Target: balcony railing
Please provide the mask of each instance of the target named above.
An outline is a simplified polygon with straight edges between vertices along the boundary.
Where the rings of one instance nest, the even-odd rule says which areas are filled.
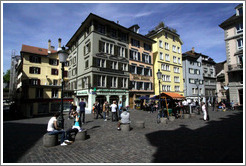
[[[243,70],[243,64],[242,63],[240,64],[236,64],[228,65],[228,71],[232,71]]]

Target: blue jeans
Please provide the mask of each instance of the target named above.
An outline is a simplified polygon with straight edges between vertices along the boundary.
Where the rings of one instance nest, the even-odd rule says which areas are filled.
[[[60,143],[63,143],[66,138],[65,135],[65,131],[63,130],[56,130],[52,131],[48,131],[48,134],[51,135],[56,135],[63,134],[61,135],[61,139]]]
[[[105,121],[106,117],[106,112],[103,112],[103,118]]]

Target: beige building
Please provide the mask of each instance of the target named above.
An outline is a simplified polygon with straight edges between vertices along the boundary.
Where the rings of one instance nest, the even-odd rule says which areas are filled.
[[[216,65],[216,85],[217,101],[219,102],[225,100],[227,100],[229,98],[228,81],[228,66],[226,61],[218,63]]]

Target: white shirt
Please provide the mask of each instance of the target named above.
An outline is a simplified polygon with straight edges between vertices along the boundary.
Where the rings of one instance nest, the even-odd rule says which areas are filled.
[[[117,106],[116,104],[111,104],[110,108],[111,106],[111,111],[114,112],[116,112]]]
[[[202,111],[205,112],[206,112],[206,108],[205,104],[203,105],[202,106]]]
[[[130,123],[130,116],[129,112],[123,111],[125,112],[121,113],[121,123]]]
[[[187,106],[188,104],[188,102],[186,101],[184,101],[182,102],[183,106]]]
[[[47,128],[47,131],[54,131],[55,130],[54,126],[54,122],[57,121],[56,117],[53,117],[49,120]]]

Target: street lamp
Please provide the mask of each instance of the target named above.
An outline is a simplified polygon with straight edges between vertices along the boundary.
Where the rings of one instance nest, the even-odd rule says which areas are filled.
[[[157,77],[159,81],[159,110],[161,106],[160,104],[160,100],[161,96],[160,98],[161,93],[161,89],[160,84],[161,86],[161,80],[160,82],[162,74],[160,71],[160,70],[159,68],[157,74],[156,72],[157,76]]]
[[[64,87],[64,69],[65,63],[68,57],[68,53],[66,51],[64,45],[61,49],[60,46],[57,50],[58,56],[59,56],[59,60],[62,65],[62,69],[61,67],[62,73],[62,81],[61,79],[62,83],[61,96],[61,119],[58,120],[60,120],[61,128],[64,128],[64,123],[63,110],[64,108],[63,103],[64,91],[63,93]]]

